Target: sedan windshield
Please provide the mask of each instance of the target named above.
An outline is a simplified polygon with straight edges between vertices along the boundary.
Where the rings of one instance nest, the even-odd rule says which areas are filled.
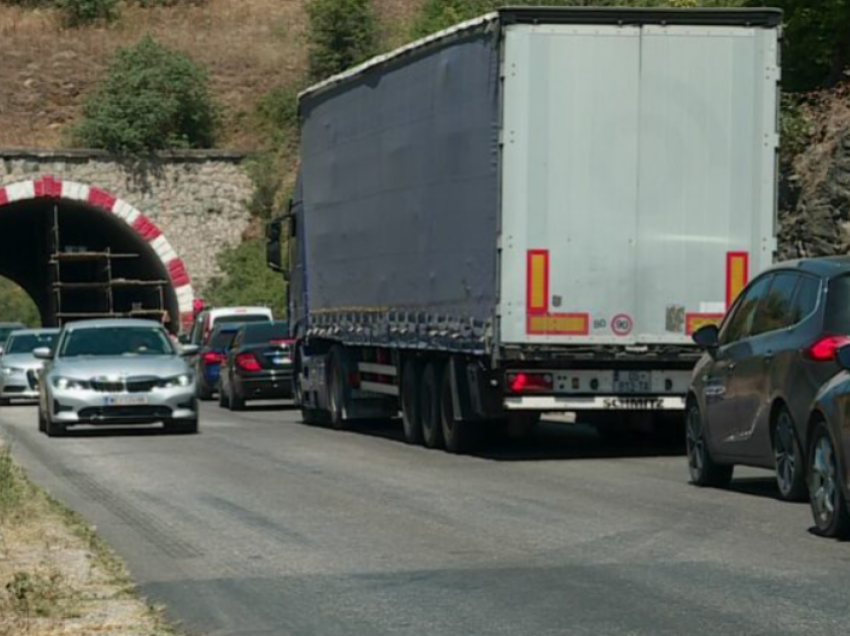
[[[96,356],[145,356],[172,355],[174,350],[164,330],[156,327],[103,327],[71,331],[62,343],[59,357]]]
[[[52,348],[56,335],[51,333],[49,334],[24,334],[13,336],[9,339],[6,354],[21,354],[30,353],[36,349],[41,347]]]

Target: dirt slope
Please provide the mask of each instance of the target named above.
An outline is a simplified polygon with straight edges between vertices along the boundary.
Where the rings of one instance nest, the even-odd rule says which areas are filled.
[[[63,129],[79,117],[82,99],[101,77],[108,58],[117,48],[131,44],[150,33],[168,45],[187,52],[209,69],[215,96],[225,106],[225,128],[219,146],[234,149],[253,149],[259,142],[249,122],[256,99],[273,86],[290,82],[303,71],[306,59],[306,17],[304,7],[309,0],[210,0],[202,5],[144,9],[133,5],[125,5],[122,19],[110,27],[64,28],[54,10],[28,10],[0,4],[0,147],[55,147],[63,144]],[[410,23],[423,0],[374,0],[386,39],[392,46],[402,41]]]

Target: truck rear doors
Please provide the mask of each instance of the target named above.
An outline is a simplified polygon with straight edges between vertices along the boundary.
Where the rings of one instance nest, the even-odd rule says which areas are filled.
[[[777,69],[777,29],[737,26],[515,25],[505,28],[503,120],[500,334],[501,343],[582,344],[687,343],[693,330],[721,315],[750,277],[771,262],[774,248]]]

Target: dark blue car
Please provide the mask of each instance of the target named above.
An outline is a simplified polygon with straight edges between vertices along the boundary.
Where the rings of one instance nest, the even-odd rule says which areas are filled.
[[[218,389],[220,380],[221,364],[225,360],[227,352],[242,323],[224,323],[215,326],[206,344],[200,351],[197,360],[197,376],[198,398],[202,400],[211,400]]]

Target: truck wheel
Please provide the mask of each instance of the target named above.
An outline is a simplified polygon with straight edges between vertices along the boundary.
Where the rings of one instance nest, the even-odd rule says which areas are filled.
[[[445,447],[448,452],[457,454],[468,452],[474,444],[477,431],[476,422],[455,419],[455,412],[449,367],[448,362],[442,375],[440,398],[440,416]]]
[[[420,446],[423,442],[423,434],[420,403],[420,388],[422,372],[421,365],[417,362],[412,360],[405,363],[403,367],[401,390],[401,406],[405,441],[409,444]]]
[[[336,430],[345,430],[348,428],[346,420],[344,418],[344,393],[342,361],[342,351],[341,347],[334,347],[329,357],[328,382],[329,413],[331,426]]]
[[[442,365],[438,362],[431,362],[426,367],[422,375],[420,394],[420,407],[424,445],[429,448],[439,448],[443,446],[443,436],[441,412],[441,393]]]

